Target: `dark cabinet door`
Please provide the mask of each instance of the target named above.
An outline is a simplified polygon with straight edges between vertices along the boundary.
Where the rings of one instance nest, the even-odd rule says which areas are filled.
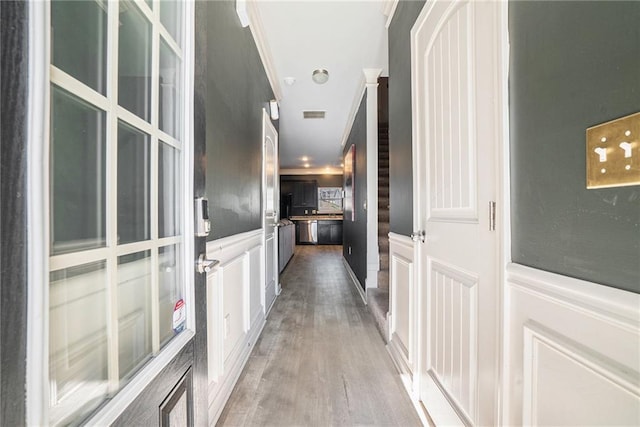
[[[295,181],[293,184],[293,196],[292,201],[294,207],[303,207],[315,209],[317,208],[317,181]]]
[[[303,182],[303,201],[305,206],[313,208],[317,208],[318,203],[317,202],[317,182],[315,181]]]
[[[318,244],[324,245],[328,244],[332,244],[331,235],[331,230],[332,226],[329,221],[318,221]]]
[[[343,227],[341,222],[339,223],[333,224],[331,227],[331,235],[330,239],[332,244],[339,245],[343,244],[342,243],[342,231]]]
[[[342,222],[334,220],[325,220],[323,221],[318,221],[318,244],[335,245],[342,245]]]

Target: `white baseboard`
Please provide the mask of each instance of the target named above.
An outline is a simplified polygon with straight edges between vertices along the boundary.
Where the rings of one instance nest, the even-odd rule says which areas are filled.
[[[366,306],[367,304],[367,299],[366,294],[361,285],[357,277],[353,271],[351,267],[345,258],[343,256],[342,260],[344,265],[352,280],[352,282],[357,290],[363,301]]]

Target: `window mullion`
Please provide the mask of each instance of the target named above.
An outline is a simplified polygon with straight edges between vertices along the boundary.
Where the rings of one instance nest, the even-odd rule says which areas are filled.
[[[119,1],[108,1],[108,29],[107,34],[108,40],[107,44],[108,54],[107,74],[108,78],[107,89],[107,97],[109,101],[109,106],[107,111],[108,119],[107,142],[107,204],[106,208],[107,226],[107,244],[108,252],[107,263],[108,299],[107,303],[108,323],[108,365],[109,393],[115,393],[119,390],[118,305],[117,232],[117,176],[118,120],[117,112],[118,100],[118,40],[119,18]]]
[[[158,175],[159,143],[158,138],[159,118],[158,114],[159,108],[159,37],[159,12],[157,7],[155,7],[152,16],[152,46],[151,113],[151,120],[153,132],[151,139],[150,191],[151,209],[150,217],[151,221],[151,239],[155,244],[152,251],[151,266],[152,270],[151,274],[152,282],[151,290],[152,328],[152,350],[153,354],[157,354],[160,349],[160,331],[159,284],[159,252],[157,244],[158,236]]]

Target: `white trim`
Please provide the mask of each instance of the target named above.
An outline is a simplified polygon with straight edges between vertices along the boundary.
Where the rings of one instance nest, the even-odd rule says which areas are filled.
[[[343,175],[343,169],[339,168],[286,168],[282,169],[282,167],[279,172],[280,175]]]
[[[248,15],[250,22],[250,30],[255,42],[258,52],[263,64],[276,101],[280,101],[283,98],[282,91],[270,49],[267,41],[266,32],[263,26],[257,2],[255,1],[246,1]]]
[[[48,354],[48,288],[42,285],[48,283],[49,265],[49,199],[48,195],[49,189],[48,144],[42,143],[49,138],[50,59],[48,21],[50,3],[32,0],[28,2],[28,53],[27,136],[27,220],[28,228],[27,239],[28,263],[27,294],[28,302],[27,306],[26,399],[26,422],[28,426],[45,425],[48,419],[48,389],[43,382],[48,376],[48,357],[42,357]]]
[[[607,323],[629,331],[636,331],[640,324],[640,294],[622,290],[583,280],[541,270],[514,263],[509,263],[506,268],[507,288],[519,288],[548,300],[580,312],[588,312],[592,317],[596,317]]]
[[[345,258],[343,256],[342,260],[345,267],[349,275],[352,280],[352,282],[359,294],[365,306],[368,305],[367,300],[366,294],[361,285],[356,275],[353,271],[351,267]]]
[[[399,3],[399,0],[385,0],[385,2],[383,6],[383,14],[388,17],[387,18],[385,25],[386,30],[387,29],[389,28],[394,17]]]
[[[366,288],[378,288],[379,255],[378,234],[378,119],[378,79],[381,73],[382,69],[363,69],[366,85],[366,175],[367,179],[366,192],[367,250],[367,265]]]
[[[508,12],[509,2],[505,1],[500,4],[499,19],[499,30],[500,44],[498,54],[499,62],[497,79],[500,96],[496,98],[496,107],[500,112],[496,118],[499,122],[495,127],[501,130],[500,141],[496,151],[497,180],[497,201],[498,205],[496,223],[496,231],[498,235],[498,257],[499,267],[497,271],[497,277],[500,288],[497,294],[498,302],[497,325],[497,356],[496,360],[497,384],[496,423],[503,426],[506,422],[504,416],[503,400],[507,378],[505,362],[508,349],[503,345],[508,333],[506,321],[508,301],[506,294],[507,281],[506,276],[506,267],[511,261],[511,226],[510,167],[509,94],[509,77],[510,49],[508,25]]]
[[[194,55],[195,49],[195,2],[184,2],[183,11],[184,16],[183,45],[182,74],[183,94],[183,104],[181,108],[183,115],[183,139],[181,143],[182,165],[183,213],[182,224],[184,228],[182,244],[184,269],[183,274],[185,297],[187,308],[186,328],[199,332],[195,319],[195,280],[193,267],[193,260],[195,260],[194,235],[195,226],[194,221],[194,107],[194,65],[195,59]],[[161,136],[165,133],[160,131],[160,141],[169,142]],[[164,238],[159,240],[164,243]]]
[[[345,147],[351,132],[358,110],[363,98],[366,88],[366,83],[364,75],[360,75],[360,79],[357,85],[356,94],[352,103],[352,104],[343,136],[341,142],[341,147]]]

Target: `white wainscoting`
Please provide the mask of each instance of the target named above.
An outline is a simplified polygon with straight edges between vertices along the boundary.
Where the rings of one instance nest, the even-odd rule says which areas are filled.
[[[504,317],[503,425],[640,425],[640,295],[511,263],[507,268]]]
[[[389,257],[390,277],[389,288],[390,296],[389,319],[389,342],[388,347],[394,361],[401,373],[403,381],[409,392],[412,393],[415,367],[417,338],[416,334],[417,320],[417,291],[414,276],[414,243],[409,237],[389,232]]]
[[[219,260],[220,264],[207,276],[208,378],[209,420],[211,424],[215,424],[265,324],[265,292],[263,236],[262,230],[254,230],[207,243],[207,258]]]

